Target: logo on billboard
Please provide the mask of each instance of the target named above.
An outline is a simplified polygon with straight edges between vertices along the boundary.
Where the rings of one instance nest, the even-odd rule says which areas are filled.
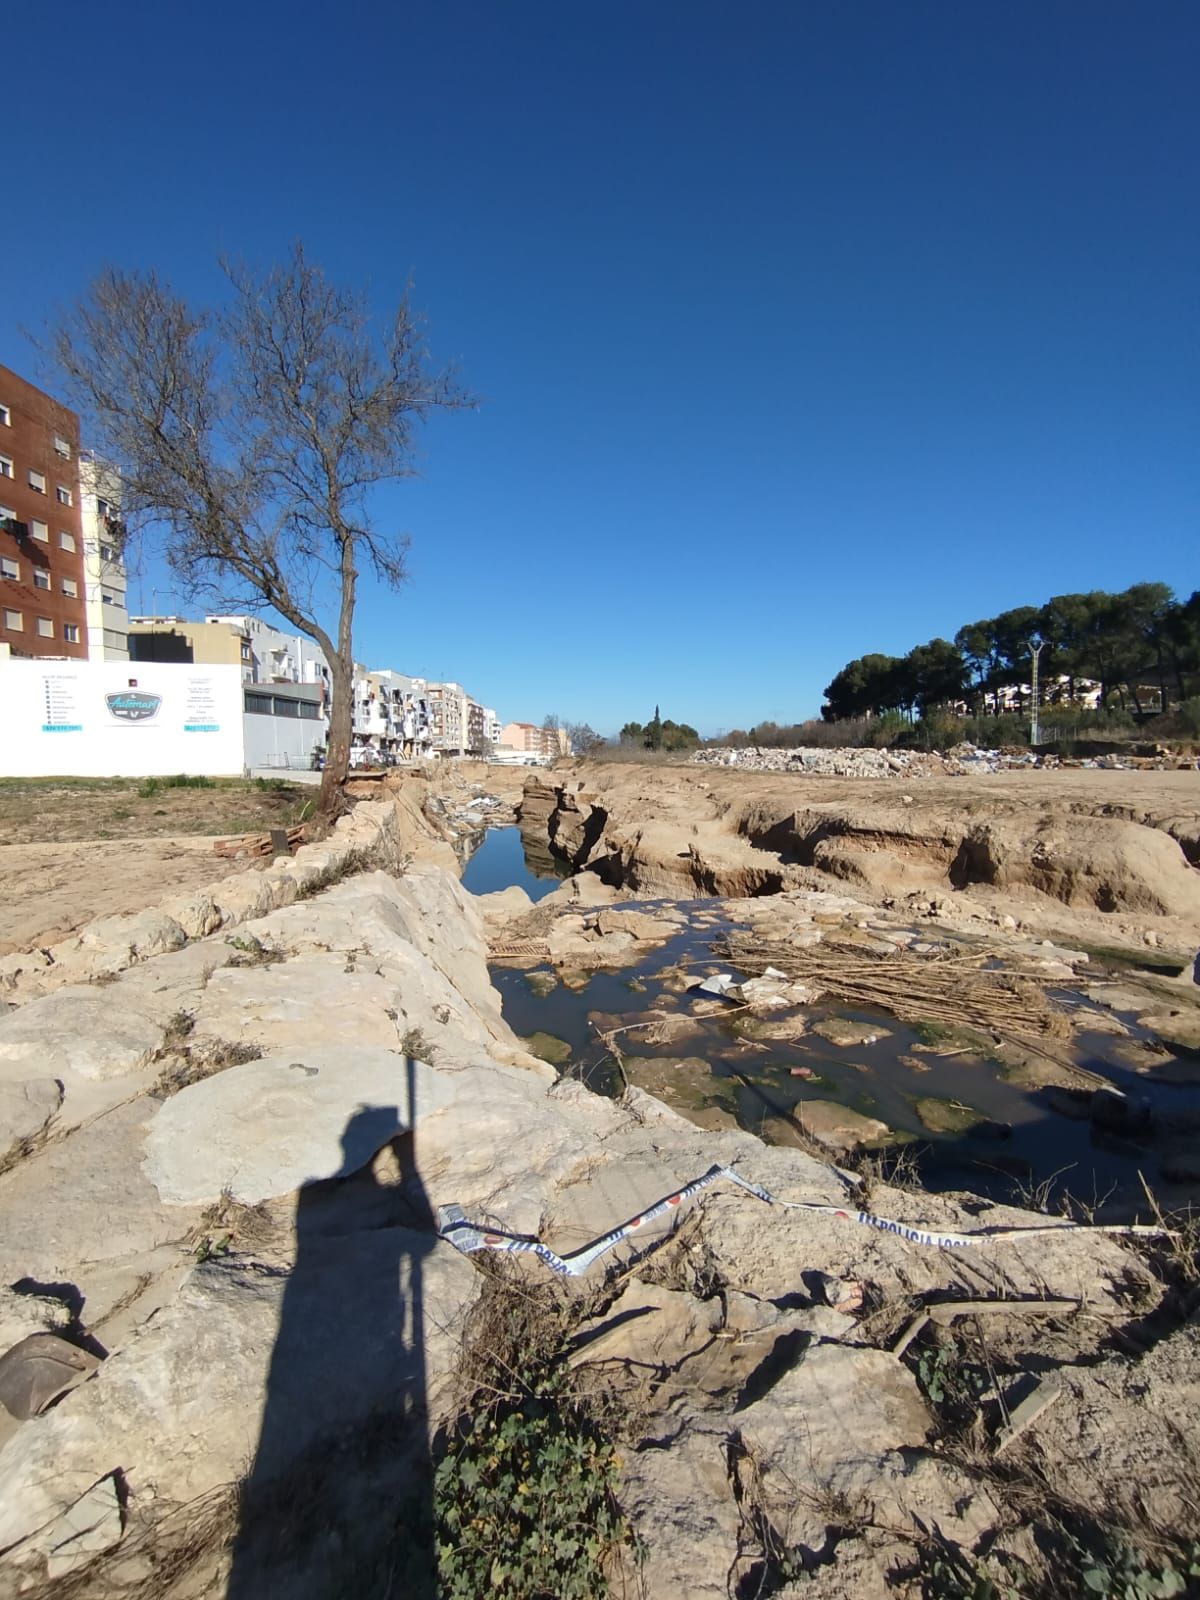
[[[131,723],[145,722],[155,717],[162,703],[162,696],[155,694],[128,690],[105,695],[105,700],[110,714],[116,719]]]

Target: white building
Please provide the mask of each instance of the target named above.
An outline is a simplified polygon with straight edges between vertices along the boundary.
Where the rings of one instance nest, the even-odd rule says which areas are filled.
[[[120,521],[120,480],[116,473],[88,453],[81,453],[79,463],[85,602],[89,659],[94,661],[129,660],[127,594],[127,578],[122,549],[124,530]]]
[[[321,686],[327,702],[331,685],[330,667],[321,648],[307,636],[285,632],[266,623],[256,616],[210,615],[205,618],[207,624],[224,624],[245,636],[250,645],[249,659],[244,661],[244,675],[247,682],[308,684]]]

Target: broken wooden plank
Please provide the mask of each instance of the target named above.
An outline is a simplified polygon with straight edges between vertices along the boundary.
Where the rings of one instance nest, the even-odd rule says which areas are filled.
[[[1078,1300],[1062,1298],[1047,1298],[1039,1300],[991,1299],[970,1299],[941,1302],[927,1305],[908,1323],[892,1348],[892,1353],[900,1357],[930,1322],[946,1327],[961,1316],[984,1313],[1003,1313],[1032,1316],[1049,1315],[1077,1310],[1079,1306]]]
[[[217,855],[227,858],[284,853],[289,853],[306,840],[308,833],[308,824],[300,824],[284,830],[275,828],[267,832],[214,840],[213,850]]]
[[[1069,1312],[1079,1309],[1079,1300],[1062,1298],[1047,1298],[1038,1300],[992,1299],[971,1299],[936,1303],[926,1307],[929,1318],[940,1326],[946,1326],[962,1315],[986,1313],[1004,1313],[1035,1316]]]
[[[1063,1386],[1055,1378],[1046,1378],[1037,1382],[1031,1392],[1010,1412],[1008,1423],[997,1432],[994,1451],[998,1454],[1005,1449],[1056,1401],[1064,1392]]]

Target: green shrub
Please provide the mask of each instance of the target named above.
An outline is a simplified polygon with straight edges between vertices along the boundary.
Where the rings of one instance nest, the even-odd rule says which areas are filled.
[[[536,1374],[526,1393],[489,1407],[463,1424],[450,1452],[439,1462],[434,1482],[440,1589],[446,1600],[475,1600],[488,1593],[517,1600],[546,1595],[568,1600],[589,1600],[609,1594],[607,1567],[612,1547],[623,1539],[624,1523],[615,1498],[616,1454],[574,1402],[562,1373]]]
[[[136,793],[142,798],[151,798],[168,789],[181,788],[214,788],[215,784],[211,778],[201,775],[178,774],[173,776],[158,778],[148,778],[139,785]]]
[[[634,1542],[617,1501],[618,1463],[614,1446],[599,1427],[569,1363],[571,1307],[553,1286],[533,1288],[499,1263],[487,1263],[485,1289],[475,1309],[464,1350],[464,1395],[457,1420],[449,1429],[434,1476],[434,1516],[441,1600],[476,1600],[487,1594],[501,1600],[603,1600],[623,1550]]]

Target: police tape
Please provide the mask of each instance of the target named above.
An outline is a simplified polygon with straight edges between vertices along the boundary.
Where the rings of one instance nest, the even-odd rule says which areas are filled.
[[[970,1234],[939,1232],[875,1215],[870,1212],[822,1203],[781,1200],[728,1166],[714,1165],[700,1176],[574,1252],[562,1257],[536,1237],[518,1234],[471,1221],[457,1203],[438,1207],[439,1235],[465,1255],[480,1250],[533,1255],[558,1275],[581,1277],[597,1259],[659,1217],[677,1212],[686,1202],[724,1178],[766,1204],[787,1209],[817,1213],[867,1226],[919,1245],[950,1249],[974,1248],[994,1242],[1067,1232],[1161,1236],[1171,1233],[1166,1227],[1132,1224],[1085,1225],[1068,1222],[991,1230]]]

